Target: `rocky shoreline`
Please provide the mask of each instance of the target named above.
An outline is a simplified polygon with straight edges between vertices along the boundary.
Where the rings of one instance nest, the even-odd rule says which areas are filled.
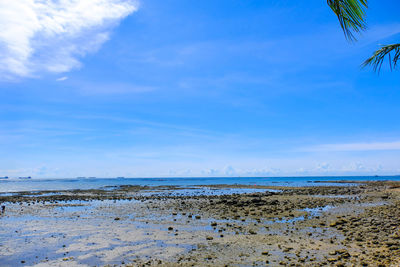
[[[0,196],[0,202],[7,207],[1,219],[0,239],[26,240],[22,243],[7,241],[0,244],[0,266],[28,265],[47,266],[51,265],[68,266],[223,266],[400,266],[400,183],[391,181],[354,183],[356,186],[343,186],[341,180],[337,186],[284,187],[233,185],[198,186],[184,189],[185,194],[178,194],[183,188],[172,186],[144,187],[138,186],[125,186],[95,190],[81,190],[26,192]],[[259,190],[253,193],[239,194],[212,193],[230,189]],[[56,245],[56,249],[39,250],[33,245],[50,240]],[[189,193],[204,188],[206,194],[191,194]],[[28,250],[32,250],[31,256],[26,256]],[[53,237],[60,233],[60,237]]]

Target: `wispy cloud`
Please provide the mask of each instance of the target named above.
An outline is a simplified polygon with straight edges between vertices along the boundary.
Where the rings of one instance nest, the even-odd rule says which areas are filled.
[[[389,150],[400,150],[400,141],[396,141],[392,142],[382,142],[360,143],[355,143],[333,144],[326,144],[309,147],[304,149],[305,151],[316,152],[323,152],[346,151],[377,151],[382,150],[380,151]]]
[[[375,25],[369,29],[368,30],[363,37],[363,38],[360,39],[361,45],[368,45],[372,43],[374,43],[378,41],[384,40],[400,33],[400,25],[399,23],[395,23],[393,24],[389,24]]]
[[[146,93],[155,91],[157,88],[153,86],[143,85],[137,85],[124,82],[100,83],[92,82],[94,83],[86,82],[80,82],[77,87],[80,93],[84,95],[100,95],[123,94],[127,94]]]
[[[165,123],[156,121],[147,120],[132,118],[120,117],[116,116],[100,115],[81,115],[72,117],[76,119],[89,120],[111,121],[129,124],[134,124],[148,126],[154,128],[161,128],[173,130],[178,131],[181,133],[191,133],[197,137],[202,136],[206,138],[220,137],[222,136],[227,137],[220,133],[213,131],[206,130],[199,128],[189,127],[182,125],[169,123]]]
[[[0,79],[13,79],[17,77],[31,77],[46,72],[61,73],[80,66],[79,59],[88,53],[96,51],[109,37],[109,30],[122,19],[138,9],[138,4],[133,0],[93,0],[89,1],[73,0],[51,0],[47,1],[39,0],[20,0],[18,1],[0,1],[0,8],[0,64]]]
[[[68,77],[64,76],[62,77],[61,77],[55,80],[58,81],[64,81],[68,79]]]

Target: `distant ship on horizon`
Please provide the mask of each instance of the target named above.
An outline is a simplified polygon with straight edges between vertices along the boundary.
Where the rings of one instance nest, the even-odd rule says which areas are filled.
[[[27,180],[27,179],[31,179],[33,177],[29,176],[27,177],[18,177],[18,179]]]
[[[4,180],[10,178],[7,176],[3,177],[0,177],[0,180]]]

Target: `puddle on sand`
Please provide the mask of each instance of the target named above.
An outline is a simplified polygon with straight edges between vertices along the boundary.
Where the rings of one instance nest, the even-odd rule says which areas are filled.
[[[320,198],[334,198],[332,199],[336,198],[343,199],[358,200],[359,198],[359,196],[355,195],[313,195],[313,197]]]
[[[188,239],[184,242],[177,241],[173,231],[168,231],[168,225],[161,223],[162,216],[158,217],[158,223],[151,224],[135,219],[139,216],[133,216],[134,220],[123,217],[128,213],[137,214],[141,202],[133,200],[107,200],[105,201],[74,201],[29,205],[10,204],[7,211],[8,215],[0,217],[0,222],[2,226],[0,230],[0,240],[5,240],[0,246],[0,266],[9,266],[32,265],[42,263],[53,265],[57,265],[65,259],[70,263],[77,264],[103,265],[108,264],[121,264],[121,260],[129,261],[137,257],[143,257],[150,254],[144,251],[152,251],[161,255],[175,252],[184,253],[195,248],[195,240]],[[181,232],[187,229],[180,228],[178,239],[182,238]],[[114,219],[121,216],[119,220]]]
[[[193,249],[195,244],[176,242],[173,232],[169,233],[165,226],[146,224],[141,222],[117,221],[110,220],[106,222],[100,219],[91,218],[83,220],[77,220],[53,218],[25,221],[27,220],[16,221],[3,218],[0,233],[0,240],[6,240],[0,247],[0,266],[20,266],[22,261],[29,266],[43,262],[62,261],[66,258],[73,257],[74,262],[80,264],[90,263],[90,265],[121,264],[121,260],[129,260],[136,256],[145,256],[139,252],[148,250],[160,253],[166,249],[172,248],[184,252]],[[85,256],[90,254],[90,259]]]
[[[324,212],[328,211],[333,208],[334,208],[334,206],[328,205],[326,206],[314,208],[307,208],[299,210],[307,212],[307,215],[303,216],[302,216],[287,218],[278,219],[278,218],[271,220],[262,221],[262,223],[267,224],[282,223],[293,223],[298,221],[302,221],[306,219],[309,219],[313,217],[319,216]]]
[[[302,211],[306,211],[309,215],[308,216],[314,217],[322,215],[320,214],[324,212],[325,212],[335,207],[331,205],[326,205],[326,206],[314,208],[308,208],[302,209]]]

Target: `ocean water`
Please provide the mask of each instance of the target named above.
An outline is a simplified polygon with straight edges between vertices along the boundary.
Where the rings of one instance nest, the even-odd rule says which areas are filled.
[[[395,180],[400,181],[400,176],[352,176],[346,177],[342,176],[338,177],[318,177],[314,176],[312,177],[224,177],[214,178],[216,177],[188,178],[85,178],[63,179],[37,179],[33,178],[29,180],[16,180],[14,179],[0,180],[0,193],[18,192],[25,191],[60,190],[85,189],[97,189],[123,185],[131,185],[152,186],[169,185],[186,187],[189,186],[202,185],[225,184],[261,185],[274,186],[326,186],[339,185],[328,181],[340,181],[344,180],[351,181]],[[340,184],[343,185],[352,185],[350,184]],[[323,181],[317,183],[315,181]]]

